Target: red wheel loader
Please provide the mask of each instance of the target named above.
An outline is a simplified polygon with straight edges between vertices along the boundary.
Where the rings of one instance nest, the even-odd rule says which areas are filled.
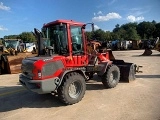
[[[101,52],[94,51],[94,54],[87,52],[87,45],[88,41],[86,40],[85,31],[85,27],[87,24],[82,23],[71,20],[57,20],[43,25],[41,33],[38,29],[34,28],[34,33],[37,39],[38,45],[38,55],[35,57],[28,57],[23,59],[21,68],[22,72],[19,77],[19,82],[26,88],[30,90],[39,94],[56,93],[62,102],[68,105],[74,104],[79,102],[83,97],[85,93],[86,89],[86,81],[90,79],[95,72],[100,77],[105,88],[113,88],[117,85],[120,80],[130,81],[135,79],[135,73],[139,71],[134,63],[125,62],[122,60],[116,60],[112,54],[112,50],[108,50]],[[94,27],[93,23],[87,23],[92,25],[94,31]]]

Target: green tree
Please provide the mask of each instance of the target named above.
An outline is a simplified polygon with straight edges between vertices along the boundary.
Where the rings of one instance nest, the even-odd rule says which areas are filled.
[[[160,21],[158,24],[157,22],[155,26],[156,28],[156,29],[153,34],[153,38],[160,37]]]
[[[156,25],[156,21],[154,20],[153,19],[152,24]]]
[[[117,33],[118,37],[117,39],[120,40],[122,40],[126,39],[126,30],[125,29],[121,27]]]
[[[129,36],[128,33],[128,31],[131,31],[132,29],[137,27],[137,23],[128,23],[121,25],[120,27],[118,23],[113,30],[113,34],[114,32],[113,37],[115,39],[122,40],[130,38],[127,36]]]
[[[150,22],[142,21],[144,22],[139,23],[137,29],[138,32],[142,39],[148,39],[153,37],[155,30],[156,32],[155,22],[154,21]]]
[[[121,26],[122,31],[123,30],[120,34],[121,36],[121,40],[122,38],[127,40],[130,39],[139,39],[139,35],[137,33],[137,29],[136,31],[137,25],[136,21],[135,23],[130,23],[132,22],[128,23],[127,23]]]
[[[9,36],[4,36],[4,39],[18,39],[19,37],[19,35],[7,35]]]
[[[111,34],[112,38],[112,40],[117,40],[118,39],[119,40],[121,38],[120,33],[121,29],[120,31],[120,25],[118,24],[116,24],[114,30],[113,28],[113,33]]]
[[[128,39],[139,40],[140,38],[140,37],[137,33],[137,31],[135,27],[132,27],[128,29],[126,33],[127,37],[125,38],[127,39],[130,40]]]
[[[106,32],[101,29],[99,29],[93,32],[93,38],[95,38],[97,40],[102,41],[107,40],[107,38],[105,33]]]
[[[147,26],[146,30],[147,38],[150,39],[148,38],[153,38],[153,33],[155,32],[156,28],[154,24],[155,23],[149,22],[147,22]]]
[[[119,28],[120,30],[120,25],[118,24],[116,24],[114,29],[113,30],[114,33],[118,32]]]
[[[124,24],[120,27],[123,28],[125,30],[127,30],[131,28],[137,27],[137,23],[136,22],[132,23],[131,22],[129,23]]]
[[[19,36],[22,41],[23,39],[23,42],[32,42],[36,41],[35,36],[30,32],[22,32]]]
[[[91,40],[92,38],[92,32],[87,31],[85,34],[86,34],[86,36],[87,40]]]
[[[112,32],[111,34],[112,40],[118,40],[120,38],[118,33],[116,33]]]
[[[103,31],[102,29],[98,29],[100,30],[97,30],[93,32],[91,32],[87,31],[86,34],[87,40],[91,40],[96,39],[102,41],[108,40],[108,41],[112,39],[111,32],[109,31]]]
[[[106,31],[105,34],[105,38],[108,42],[109,41],[112,39],[111,32],[110,31]]]

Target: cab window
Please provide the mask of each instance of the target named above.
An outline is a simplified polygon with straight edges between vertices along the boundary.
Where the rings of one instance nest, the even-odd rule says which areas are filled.
[[[77,26],[71,26],[71,35],[72,47],[73,53],[82,54],[83,54],[83,48],[84,48],[83,44],[82,35],[82,31],[81,27]]]

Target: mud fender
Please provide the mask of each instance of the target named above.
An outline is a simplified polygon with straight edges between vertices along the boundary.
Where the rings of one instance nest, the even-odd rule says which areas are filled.
[[[70,69],[63,71],[59,77],[60,81],[58,82],[56,90],[58,89],[58,88],[61,84],[66,74],[70,73],[71,72],[77,72],[81,74],[85,79],[86,81],[88,79],[86,75],[85,74],[85,70],[84,72],[85,67],[84,69],[77,69],[79,70],[75,69],[77,70],[73,69]]]

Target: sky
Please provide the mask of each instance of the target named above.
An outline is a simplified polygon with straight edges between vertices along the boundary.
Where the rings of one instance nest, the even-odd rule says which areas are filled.
[[[17,35],[23,32],[31,32],[35,28],[41,29],[41,28],[45,22],[46,23],[60,19],[74,20],[80,22],[86,23],[91,22],[93,22],[95,26],[95,29],[101,29],[107,31],[112,31],[115,27],[116,24],[122,25],[131,22],[135,22],[150,21],[155,20],[156,22],[160,22],[160,0],[0,0],[0,38],[2,38],[6,35]]]

